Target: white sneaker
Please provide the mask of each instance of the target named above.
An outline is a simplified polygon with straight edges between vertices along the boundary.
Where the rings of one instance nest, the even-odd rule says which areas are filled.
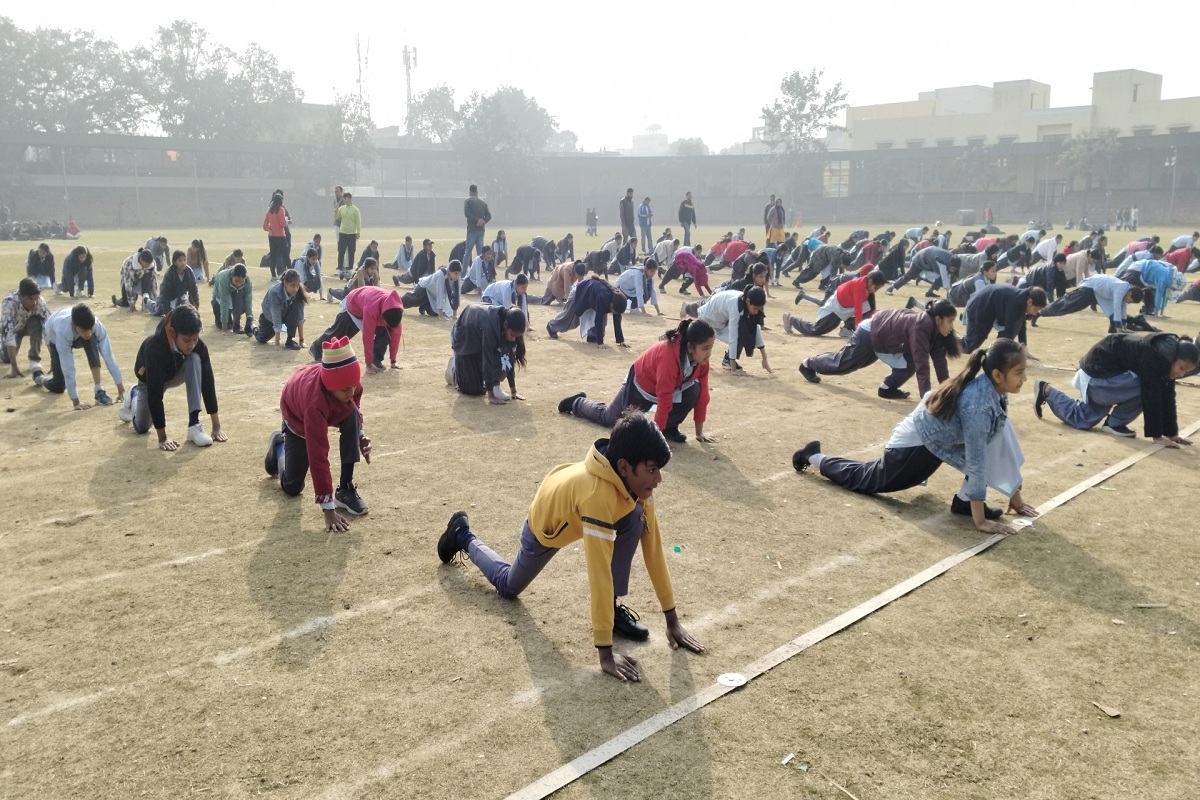
[[[121,421],[125,423],[131,423],[133,419],[133,387],[130,390],[126,391],[121,403],[117,410],[118,416]]]
[[[457,388],[455,385],[455,357],[451,356],[448,362],[444,375],[446,385],[452,387]]]
[[[212,446],[214,440],[205,432],[201,423],[189,427],[187,437],[190,442],[197,446],[202,447]]]

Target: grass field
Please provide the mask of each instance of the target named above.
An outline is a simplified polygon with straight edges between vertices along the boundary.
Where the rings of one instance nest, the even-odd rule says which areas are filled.
[[[10,521],[0,531],[0,797],[501,797],[941,559],[984,538],[946,508],[962,478],[945,468],[921,488],[882,498],[857,497],[789,466],[792,451],[814,437],[831,453],[874,458],[911,404],[876,397],[882,365],[810,386],[795,370],[803,356],[839,347],[842,339],[785,337],[779,314],[795,310],[790,289],[775,289],[765,334],[774,376],[749,361],[747,381],[714,374],[707,429],[719,442],[678,444],[656,496],[683,623],[709,648],[703,657],[670,651],[645,572],[636,558],[629,602],[652,628],[649,644],[617,646],[642,662],[643,683],[624,685],[599,673],[591,641],[582,551],[568,547],[516,604],[499,600],[475,569],[440,565],[434,544],[452,510],[467,508],[477,533],[510,557],[535,486],[553,465],[580,459],[602,429],[556,412],[557,400],[578,390],[603,399],[615,392],[631,361],[675,320],[633,317],[624,324],[632,349],[599,351],[570,334],[551,342],[543,327],[556,308],[534,307],[528,367],[517,379],[528,401],[495,408],[444,387],[448,324],[406,316],[402,371],[364,377],[364,414],[377,457],[355,474],[372,511],[345,534],[326,534],[311,495],[288,500],[260,466],[267,435],[277,428],[279,389],[304,357],[207,330],[228,443],[164,453],[120,423],[112,406],[79,413],[24,380],[1,383],[0,464]],[[1021,533],[633,748],[555,795],[567,798],[843,798],[831,779],[859,798],[1182,798],[1196,796],[1200,710],[1200,548],[1190,510],[1200,455],[1198,447],[1158,453],[1064,506]],[[1149,445],[1034,418],[1030,403],[1033,378],[1068,386],[1075,361],[1106,329],[1103,317],[1086,313],[1041,321],[1029,344],[1044,361],[1009,407],[1025,453],[1025,497],[1036,505]],[[82,241],[96,253],[97,309],[129,383],[137,347],[157,321],[108,306],[121,261],[154,231],[88,233]],[[238,245],[254,264],[267,247],[260,230],[166,231],[174,248],[202,236],[214,263]],[[446,255],[459,230],[370,230],[388,261],[405,234],[432,237]],[[0,285],[15,288],[29,243],[0,242]],[[1163,328],[1195,336],[1200,305],[1174,305]],[[1200,420],[1200,390],[1179,388],[1180,424]],[[334,318],[336,305],[316,304],[308,312],[309,340]],[[183,397],[167,395],[168,431],[185,433]],[[541,231],[512,229],[510,248]],[[692,240],[707,243],[724,230],[701,228]],[[661,307],[674,317],[680,298],[670,292]],[[880,304],[902,306],[912,286]],[[51,242],[59,262],[74,243]],[[267,270],[252,269],[260,299]],[[577,234],[578,253],[597,246]],[[297,226],[297,248],[313,232]],[[1107,717],[1093,702],[1121,710]]]

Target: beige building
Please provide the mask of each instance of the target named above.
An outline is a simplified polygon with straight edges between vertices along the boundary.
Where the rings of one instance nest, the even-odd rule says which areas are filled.
[[[1119,136],[1142,136],[1200,131],[1200,97],[1162,99],[1162,75],[1133,70],[1094,73],[1091,106],[1051,107],[1051,86],[1031,80],[997,82],[992,87],[976,86],[951,87],[918,94],[918,100],[868,106],[851,106],[846,110],[850,150],[862,150],[991,145],[1065,140],[1090,130],[1113,130]]]

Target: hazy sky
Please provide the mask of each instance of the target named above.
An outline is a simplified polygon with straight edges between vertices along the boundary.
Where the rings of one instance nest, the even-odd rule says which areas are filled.
[[[629,148],[632,136],[657,123],[670,138],[701,137],[714,151],[748,139],[763,107],[777,96],[780,79],[789,71],[824,68],[827,86],[840,80],[854,105],[912,100],[920,90],[1030,78],[1051,84],[1053,106],[1088,104],[1093,71],[1133,68],[1164,74],[1163,97],[1200,96],[1200,72],[1191,63],[1190,34],[1176,30],[1181,7],[1163,2],[1113,3],[1008,2],[971,4],[933,0],[910,6],[882,2],[722,4],[707,0],[584,2],[528,0],[505,4],[458,0],[451,2],[329,2],[248,3],[220,0],[183,4],[126,0],[117,5],[69,0],[64,3],[13,3],[1,12],[23,28],[51,26],[89,29],[124,46],[152,40],[155,28],[182,16],[204,26],[213,40],[237,47],[253,42],[273,52],[294,74],[308,101],[329,102],[335,92],[356,91],[355,36],[365,54],[365,84],[377,126],[403,125],[406,100],[402,45],[418,48],[413,94],[443,83],[454,88],[457,101],[508,84],[522,89],[543,105],[590,150]],[[1145,26],[1145,42],[1125,38],[1122,25]]]

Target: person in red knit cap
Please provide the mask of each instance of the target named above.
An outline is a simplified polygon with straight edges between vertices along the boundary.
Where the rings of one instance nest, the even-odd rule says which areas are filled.
[[[311,469],[316,497],[324,513],[327,531],[347,531],[350,522],[338,509],[357,517],[368,513],[368,506],[359,494],[353,480],[354,469],[361,456],[369,465],[372,443],[364,432],[360,407],[362,393],[360,365],[347,337],[338,337],[324,343],[321,362],[300,367],[285,384],[280,402],[283,420],[282,429],[272,434],[264,462],[267,474],[280,477],[281,488],[290,496],[298,496],[304,489],[306,475]],[[335,491],[329,464],[329,427],[339,428],[340,437],[341,476]]]

